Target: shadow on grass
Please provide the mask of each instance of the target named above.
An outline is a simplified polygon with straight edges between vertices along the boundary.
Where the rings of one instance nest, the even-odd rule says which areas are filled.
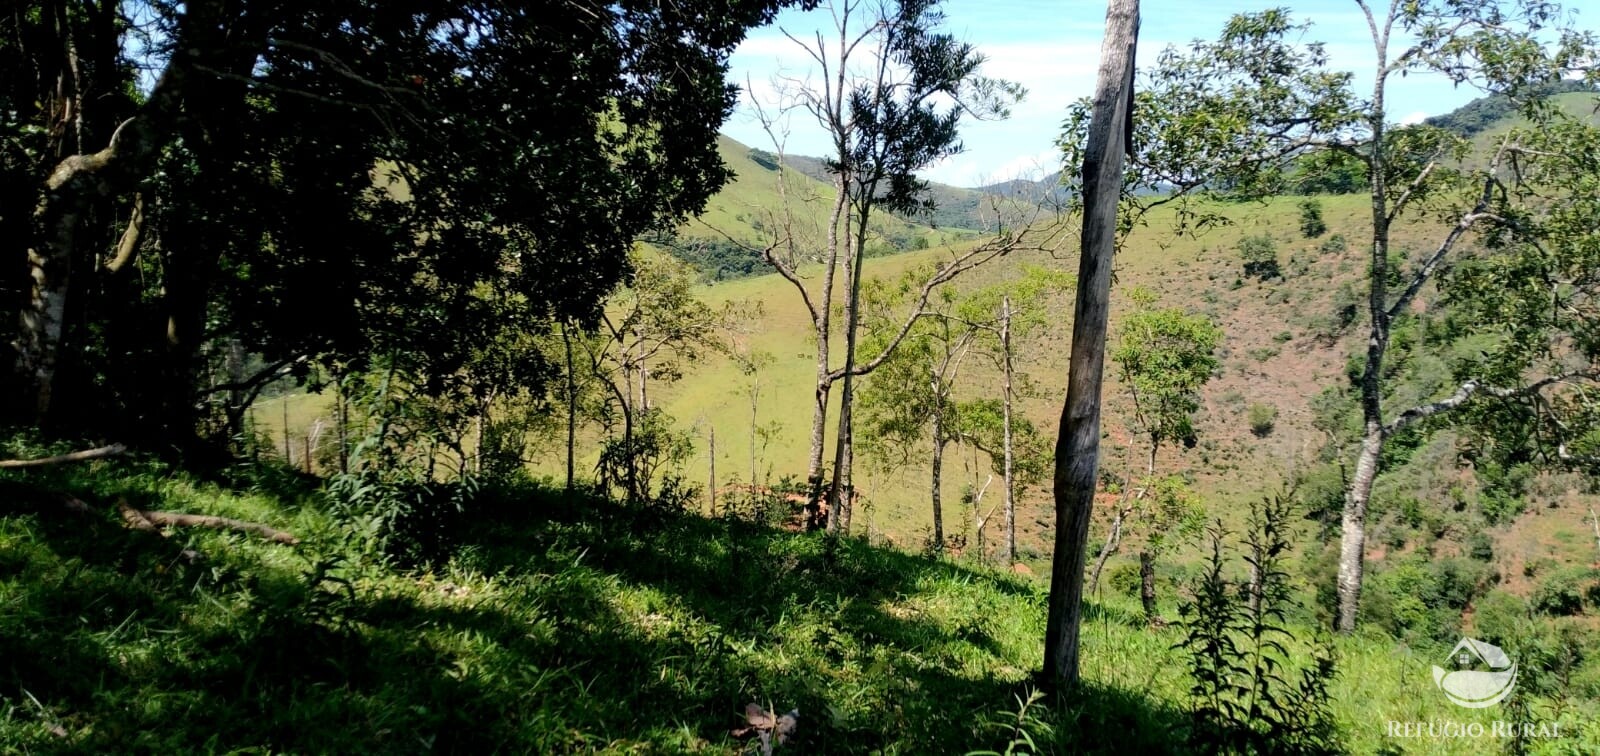
[[[956,753],[1000,746],[1012,735],[1003,725],[1028,677],[1035,626],[1042,626],[1044,596],[1039,589],[1007,577],[864,544],[530,490],[472,513],[455,528],[455,561],[401,573],[341,560],[333,538],[311,539],[289,557],[282,548],[217,533],[173,538],[123,531],[108,516],[85,523],[31,514],[0,518],[0,751],[191,752],[248,749],[299,752],[454,753],[741,750],[728,734],[748,701],[802,713],[794,753]],[[1066,703],[1054,715],[1061,752],[1125,750],[1131,742],[1159,751],[1180,715],[1133,691],[1103,689]],[[176,556],[191,537],[210,559],[191,564]]]

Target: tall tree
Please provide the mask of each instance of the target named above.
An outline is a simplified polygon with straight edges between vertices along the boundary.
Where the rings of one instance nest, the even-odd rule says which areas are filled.
[[[1096,480],[1100,434],[1100,409],[1112,258],[1118,224],[1118,204],[1123,188],[1124,161],[1133,124],[1135,57],[1139,25],[1139,0],[1109,0],[1091,123],[1081,168],[1084,213],[1067,395],[1061,416],[1054,475],[1056,530],[1044,656],[1044,673],[1061,689],[1075,688],[1079,678],[1079,631],[1081,624],[1084,562]]]
[[[1156,471],[1158,453],[1164,444],[1180,443],[1188,449],[1198,441],[1193,419],[1199,408],[1199,393],[1218,365],[1214,352],[1221,339],[1221,330],[1205,316],[1188,314],[1180,308],[1156,309],[1154,293],[1138,287],[1128,293],[1135,307],[1120,327],[1120,337],[1111,358],[1119,368],[1119,377],[1132,402],[1134,426],[1147,442],[1144,478],[1135,489],[1130,480],[1090,579],[1091,590],[1097,587],[1104,564],[1117,549],[1127,519],[1135,514],[1149,493],[1157,486]],[[1173,524],[1166,514],[1174,497],[1158,500],[1154,509],[1156,516],[1147,528],[1154,534]],[[1153,585],[1153,556],[1148,549],[1140,553],[1141,573],[1146,583]],[[1146,612],[1154,620],[1153,595],[1146,599]]]
[[[779,2],[620,4],[587,10],[482,0],[422,0],[397,4],[344,0],[310,6],[267,0],[125,3],[73,0],[28,4],[0,16],[0,166],[6,182],[4,251],[8,290],[16,295],[15,370],[5,374],[10,413],[23,420],[75,423],[133,437],[193,435],[197,401],[211,391],[212,341],[233,338],[274,368],[389,354],[430,389],[446,389],[478,336],[495,329],[544,332],[566,317],[593,323],[601,300],[627,273],[625,251],[640,232],[673,226],[700,207],[728,176],[715,151],[716,132],[734,101],[725,59],[749,26],[770,20]],[[149,90],[140,92],[133,73],[155,70]]]
[[[1527,405],[1558,406],[1542,396],[1590,376],[1579,317],[1539,319],[1536,334],[1503,322],[1507,310],[1485,310],[1505,343],[1559,343],[1558,348],[1533,350],[1546,361],[1510,361],[1518,370],[1465,365],[1455,392],[1391,415],[1384,407],[1390,387],[1385,364],[1396,322],[1413,316],[1411,305],[1429,284],[1452,283],[1441,274],[1454,257],[1465,263],[1479,254],[1461,254],[1478,233],[1487,252],[1550,247],[1558,232],[1584,238],[1582,229],[1546,222],[1569,196],[1572,181],[1558,179],[1559,168],[1574,169],[1583,150],[1579,126],[1554,128],[1560,117],[1525,95],[1577,71],[1596,58],[1594,34],[1553,28],[1564,16],[1554,4],[1532,0],[1509,2],[1395,2],[1377,11],[1366,0],[1356,0],[1372,35],[1376,66],[1371,98],[1363,101],[1350,91],[1351,74],[1327,71],[1323,46],[1287,41],[1303,32],[1282,9],[1233,17],[1216,42],[1195,42],[1187,52],[1168,50],[1147,76],[1147,92],[1137,100],[1138,146],[1129,162],[1129,186],[1173,189],[1156,199],[1127,197],[1134,218],[1153,205],[1197,194],[1262,195],[1286,186],[1296,159],[1333,153],[1366,169],[1373,227],[1367,272],[1369,324],[1360,380],[1361,440],[1343,509],[1336,627],[1347,632],[1355,628],[1364,560],[1366,510],[1387,440],[1398,431],[1486,397]],[[1472,143],[1439,128],[1390,125],[1385,95],[1390,78],[1421,69],[1441,72],[1458,82],[1508,94],[1542,127],[1503,134],[1477,156]],[[1436,245],[1397,267],[1390,246],[1394,224],[1426,215],[1446,218]],[[1227,220],[1211,208],[1180,202],[1179,230]],[[1510,291],[1540,280],[1548,302],[1564,298],[1566,281],[1524,269],[1503,268],[1530,275]],[[1080,148],[1084,109],[1080,106],[1069,120],[1068,153]],[[1537,161],[1546,167],[1536,174],[1522,168]]]
[[[833,176],[833,196],[820,250],[806,250],[794,233],[792,208],[785,208],[786,222],[771,225],[780,236],[761,250],[766,261],[797,288],[810,314],[817,346],[813,417],[807,475],[814,524],[837,529],[852,497],[850,474],[853,459],[852,406],[855,379],[872,372],[911,328],[938,287],[978,265],[1015,248],[1020,238],[1016,230],[1000,232],[994,239],[958,252],[929,275],[889,347],[873,360],[858,360],[857,341],[863,263],[875,212],[911,214],[932,210],[926,186],[914,173],[961,150],[957,129],[963,116],[1002,117],[1023,91],[1014,85],[979,74],[984,58],[974,47],[938,30],[945,20],[935,0],[908,0],[871,6],[858,0],[842,0],[831,5],[834,29],[807,39],[789,36],[821,70],[815,84],[788,82],[781,87],[790,101],[781,111],[799,108],[815,119],[829,138],[828,169]],[[835,383],[842,384],[832,483],[826,486],[823,457],[829,400]],[[821,285],[813,292],[802,279],[799,264],[810,259],[823,265]],[[786,191],[785,155],[781,139],[774,139],[780,193]],[[843,335],[844,363],[836,368],[831,357],[832,339]],[[835,301],[844,324],[841,332],[834,331]],[[761,114],[770,133],[776,133],[773,119]],[[842,272],[841,292],[835,293],[836,275]]]

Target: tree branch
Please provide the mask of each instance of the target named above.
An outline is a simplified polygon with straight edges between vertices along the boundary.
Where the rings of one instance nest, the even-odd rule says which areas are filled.
[[[65,463],[100,459],[120,455],[127,451],[127,447],[122,444],[113,444],[103,447],[43,458],[22,460],[0,460],[0,469],[15,469],[37,467]]]

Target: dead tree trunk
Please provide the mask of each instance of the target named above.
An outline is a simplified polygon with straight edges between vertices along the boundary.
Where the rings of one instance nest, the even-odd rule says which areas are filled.
[[[1057,520],[1045,648],[1045,674],[1062,690],[1076,687],[1079,677],[1079,632],[1081,624],[1084,562],[1095,489],[1100,433],[1100,416],[1111,266],[1115,243],[1117,206],[1121,195],[1124,159],[1131,122],[1134,64],[1139,23],[1139,0],[1110,0],[1090,132],[1082,174],[1084,216],[1067,395],[1061,416],[1053,482]]]
[[[933,547],[935,551],[943,551],[945,542],[942,519],[942,469],[944,445],[943,409],[936,408],[933,413],[931,422],[932,430],[931,486],[930,492],[933,516]],[[935,393],[938,391],[938,380],[936,375],[933,379]]]

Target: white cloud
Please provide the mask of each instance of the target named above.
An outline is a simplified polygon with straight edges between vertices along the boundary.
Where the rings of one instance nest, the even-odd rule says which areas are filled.
[[[1414,111],[1400,118],[1398,122],[1402,125],[1414,125],[1423,122],[1429,115],[1422,111]]]

